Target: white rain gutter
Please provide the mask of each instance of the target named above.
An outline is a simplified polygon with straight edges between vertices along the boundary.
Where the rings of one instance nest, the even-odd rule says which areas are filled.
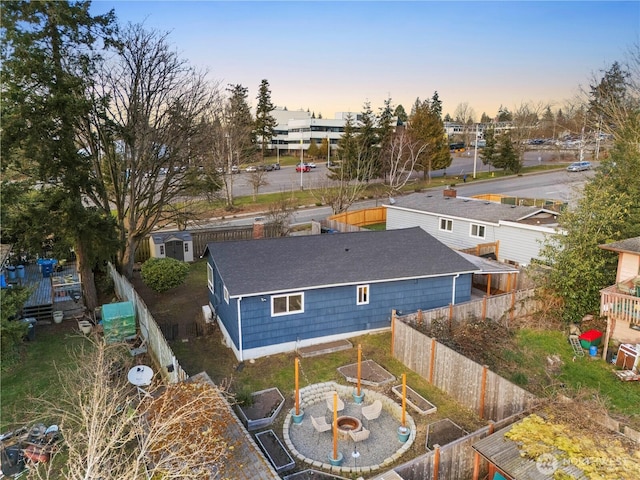
[[[241,363],[244,359],[243,358],[243,343],[242,332],[241,311],[240,304],[243,297],[239,296],[237,300],[237,315],[238,319],[239,349],[239,356],[240,356],[239,360]]]
[[[453,278],[453,282],[452,295],[451,304],[454,305],[455,305],[455,301],[456,285],[456,280],[460,275],[460,273],[457,273]]]

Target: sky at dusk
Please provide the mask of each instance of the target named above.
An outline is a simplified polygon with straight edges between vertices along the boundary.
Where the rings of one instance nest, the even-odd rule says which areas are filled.
[[[293,110],[306,109],[331,119],[335,112],[360,111],[368,100],[376,113],[389,96],[394,106],[402,104],[408,113],[417,98],[428,99],[436,90],[443,103],[443,112],[453,114],[459,104],[465,102],[474,110],[476,122],[484,111],[494,117],[501,104],[511,110],[523,103],[549,103],[555,109],[573,99],[598,75],[615,61],[624,62],[627,51],[640,42],[640,1],[501,2],[357,1],[254,2],[238,1],[93,1],[92,12],[97,15],[113,8],[120,23],[143,23],[147,28],[170,32],[169,41],[181,55],[193,65],[209,72],[209,78],[223,86],[237,83],[249,88],[249,101],[253,107],[261,79],[269,80],[273,104]]]

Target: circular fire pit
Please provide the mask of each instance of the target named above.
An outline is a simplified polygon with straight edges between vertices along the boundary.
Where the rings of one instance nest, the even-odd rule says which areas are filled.
[[[362,429],[362,425],[361,421],[357,418],[352,416],[341,416],[337,418],[337,429],[340,436],[344,439],[349,439],[349,431],[357,432]]]

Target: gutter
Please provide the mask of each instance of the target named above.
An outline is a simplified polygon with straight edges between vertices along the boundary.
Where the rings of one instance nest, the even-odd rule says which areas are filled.
[[[244,361],[243,354],[243,341],[242,332],[241,311],[240,304],[243,297],[241,295],[237,300],[237,310],[238,326],[238,330],[239,338],[238,336],[239,344],[239,361],[242,362]]]
[[[456,279],[462,274],[458,273],[453,277],[452,294],[451,304],[454,305],[455,305],[456,284]]]

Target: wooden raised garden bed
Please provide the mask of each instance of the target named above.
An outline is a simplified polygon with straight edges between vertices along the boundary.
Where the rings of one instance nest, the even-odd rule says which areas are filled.
[[[278,473],[290,470],[295,467],[295,463],[273,430],[268,430],[256,434],[256,440]]]
[[[407,403],[421,415],[424,415],[436,412],[438,408],[435,406],[415,391],[410,387],[406,385],[406,399]],[[392,391],[402,400],[402,385],[398,385],[393,387],[392,386]]]
[[[285,400],[278,388],[272,388],[252,393],[253,404],[247,406],[241,405],[238,406],[239,415],[249,431],[257,430],[271,425],[280,412],[284,404]]]
[[[284,480],[348,480],[344,477],[338,476],[312,469],[308,469],[303,471],[291,474],[284,477]]]

